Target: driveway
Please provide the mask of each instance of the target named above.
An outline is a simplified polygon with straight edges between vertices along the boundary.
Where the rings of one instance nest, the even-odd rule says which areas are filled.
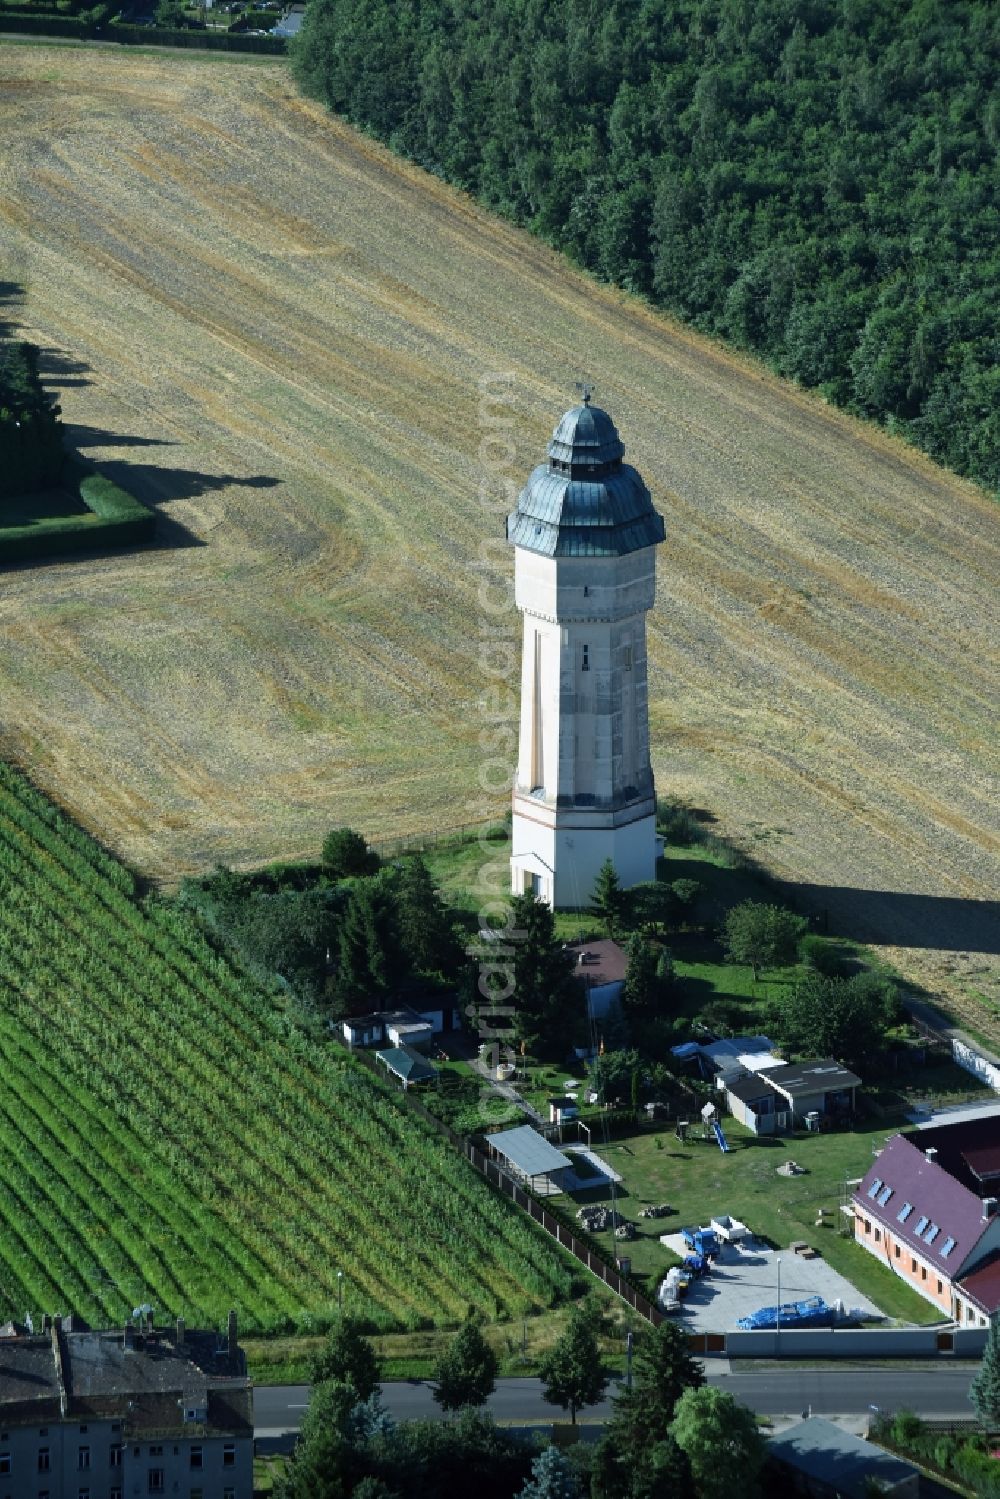
[[[781,1304],[819,1294],[831,1306],[839,1299],[848,1313],[858,1307],[874,1320],[884,1320],[883,1314],[847,1280],[821,1257],[807,1261],[788,1250],[775,1251],[753,1242],[753,1248],[741,1252],[731,1245],[724,1245],[709,1274],[692,1282],[681,1304],[682,1323],[692,1332],[723,1332],[735,1327],[738,1319],[777,1302],[778,1278],[777,1260],[780,1254]],[[679,1234],[666,1237],[666,1245],[682,1257],[687,1251]]]

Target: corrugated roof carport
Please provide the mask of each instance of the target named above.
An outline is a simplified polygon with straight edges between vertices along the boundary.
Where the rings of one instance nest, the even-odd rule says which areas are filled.
[[[534,1192],[536,1182],[545,1182],[550,1190],[562,1190],[559,1181],[564,1171],[573,1169],[573,1163],[568,1156],[559,1151],[530,1126],[522,1126],[484,1137],[491,1154],[503,1160],[517,1177],[527,1182]]]

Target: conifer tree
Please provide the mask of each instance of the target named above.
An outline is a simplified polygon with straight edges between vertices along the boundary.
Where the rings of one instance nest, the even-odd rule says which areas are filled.
[[[1000,1319],[995,1318],[991,1323],[980,1368],[970,1385],[970,1398],[984,1427],[995,1430],[1000,1423]]]
[[[608,937],[613,937],[624,910],[626,896],[613,863],[610,858],[605,860],[599,871],[593,890],[591,909],[593,914],[601,919],[604,924]]]

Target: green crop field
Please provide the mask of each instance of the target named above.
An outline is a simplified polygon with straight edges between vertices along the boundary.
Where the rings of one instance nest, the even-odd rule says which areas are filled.
[[[362,1068],[326,1042],[310,1039],[277,1005],[209,946],[192,920],[159,900],[140,900],[130,873],[9,768],[0,765],[0,1060],[0,1144],[5,1188],[0,1197],[0,1319],[35,1311],[72,1311],[101,1324],[116,1323],[145,1300],[164,1313],[213,1324],[235,1305],[249,1331],[321,1329],[335,1313],[341,1270],[346,1304],[377,1326],[403,1328],[458,1320],[472,1303],[489,1319],[547,1306],[570,1289],[571,1276],[539,1231],[491,1193],[469,1167]]]

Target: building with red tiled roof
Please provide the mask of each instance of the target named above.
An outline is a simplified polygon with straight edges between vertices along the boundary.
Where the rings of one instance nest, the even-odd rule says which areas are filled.
[[[992,1195],[1000,1183],[1000,1115],[892,1136],[853,1194],[855,1239],[957,1324],[983,1326],[1000,1310],[1000,1219],[997,1196]]]

